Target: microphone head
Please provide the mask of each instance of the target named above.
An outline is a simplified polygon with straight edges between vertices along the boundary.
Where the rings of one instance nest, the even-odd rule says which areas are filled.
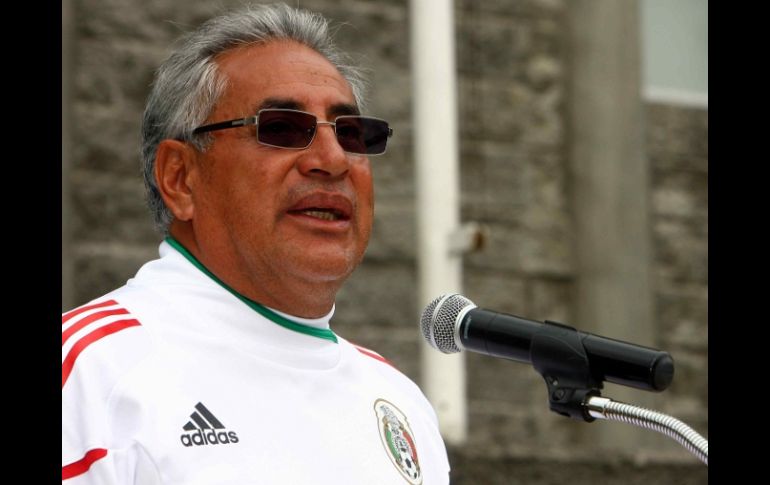
[[[457,319],[463,309],[469,306],[477,307],[472,301],[459,294],[446,294],[435,299],[423,310],[420,323],[423,336],[428,343],[432,347],[444,353],[456,353],[461,351],[455,340],[455,330]]]

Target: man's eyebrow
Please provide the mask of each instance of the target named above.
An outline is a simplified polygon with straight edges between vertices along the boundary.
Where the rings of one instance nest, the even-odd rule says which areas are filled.
[[[343,103],[332,105],[329,109],[327,114],[331,117],[346,115],[359,115],[360,112],[358,108],[355,104]]]

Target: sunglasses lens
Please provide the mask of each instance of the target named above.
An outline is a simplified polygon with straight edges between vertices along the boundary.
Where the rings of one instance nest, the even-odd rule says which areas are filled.
[[[339,143],[344,150],[351,153],[374,155],[381,154],[385,152],[387,142],[390,132],[388,123],[382,120],[358,116],[341,116],[336,119],[336,132]]]
[[[314,138],[317,122],[315,115],[299,111],[279,109],[268,109],[259,112],[257,123],[257,137],[259,142],[271,146],[286,148],[302,149],[308,147]],[[377,155],[385,152],[387,140],[391,133],[388,123],[378,119],[352,115],[336,117],[334,125],[337,139],[343,150],[350,153],[370,155]]]
[[[316,125],[316,119],[313,115],[296,111],[282,110],[264,110],[259,113],[257,132],[257,137],[260,142],[272,146],[288,148],[306,148],[312,141]]]

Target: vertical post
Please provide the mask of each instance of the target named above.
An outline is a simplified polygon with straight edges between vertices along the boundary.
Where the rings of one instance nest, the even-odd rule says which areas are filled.
[[[573,196],[577,281],[575,326],[599,334],[654,347],[652,320],[651,255],[648,176],[644,148],[643,109],[641,93],[640,13],[637,0],[574,0],[569,2],[571,85],[570,101],[571,131],[570,166],[573,183]],[[597,429],[603,446],[627,452],[638,451],[643,437],[608,426]],[[608,397],[648,406],[644,394],[608,385],[605,392]]]
[[[411,56],[413,81],[414,133],[417,213],[419,302],[422,307],[441,294],[449,292],[460,292],[462,281],[462,263],[460,254],[450,254],[450,235],[459,228],[459,169],[453,1],[449,0],[411,0],[410,5]],[[467,435],[464,358],[462,354],[444,355],[430,348],[423,342],[421,357],[423,386],[427,396],[436,409],[444,438],[451,444],[463,443]]]

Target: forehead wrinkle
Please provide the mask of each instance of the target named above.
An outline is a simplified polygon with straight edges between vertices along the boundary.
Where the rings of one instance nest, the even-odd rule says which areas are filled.
[[[264,109],[288,109],[301,110],[305,109],[305,104],[291,98],[268,97],[257,104],[255,112]]]
[[[263,100],[253,107],[253,112],[256,113],[261,110],[266,109],[289,109],[301,111],[305,111],[307,107],[305,103],[292,98],[269,97]],[[360,114],[358,107],[353,103],[347,103],[343,102],[333,104],[326,109],[326,114],[329,118],[333,118],[337,116],[348,115],[356,115]]]
[[[291,109],[306,111],[317,105],[316,100],[326,99],[331,106],[321,105],[325,116],[352,114],[359,114],[349,81],[328,60],[316,52],[310,50],[311,57],[306,59],[306,47],[302,46],[292,47],[277,57],[269,55],[270,50],[274,50],[281,43],[252,46],[236,50],[217,59],[222,74],[228,79],[228,92],[243,92],[246,87],[250,90],[264,90],[265,99],[255,99],[240,108],[235,105],[237,98],[228,103],[236,113],[232,116],[243,116],[256,114],[260,109]],[[260,73],[256,77],[251,66],[261,66]],[[263,53],[268,53],[266,62]],[[318,99],[313,91],[318,91]]]

